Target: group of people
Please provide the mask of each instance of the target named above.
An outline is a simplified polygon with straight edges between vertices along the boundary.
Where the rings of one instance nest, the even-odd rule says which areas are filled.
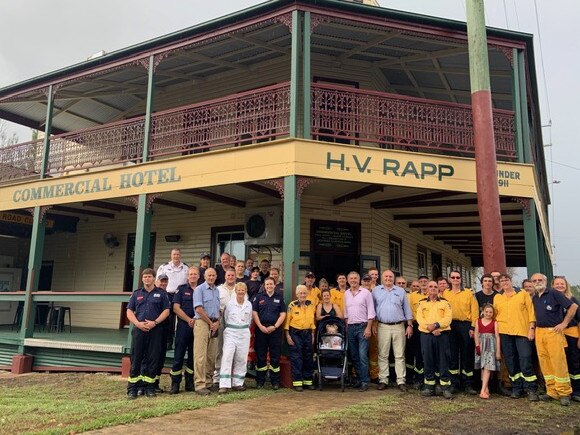
[[[152,397],[159,391],[159,378],[167,350],[175,343],[174,359],[171,371],[171,394],[179,394],[181,381],[185,377],[185,390],[207,395],[213,392],[243,391],[251,342],[255,351],[256,387],[263,388],[268,377],[273,390],[280,387],[280,359],[284,339],[288,345],[293,388],[297,391],[313,389],[314,359],[317,322],[329,316],[344,320],[349,358],[353,370],[349,371],[350,386],[365,392],[374,381],[380,390],[388,389],[391,380],[400,391],[407,391],[407,384],[414,384],[426,396],[439,394],[448,399],[461,390],[485,399],[490,398],[490,389],[517,398],[526,396],[531,400],[559,400],[563,406],[580,399],[580,350],[578,301],[571,295],[569,283],[562,277],[556,277],[549,288],[546,276],[536,273],[519,288],[513,285],[510,275],[494,272],[481,276],[481,292],[462,287],[461,273],[452,270],[448,277],[431,280],[425,275],[411,282],[387,269],[380,273],[374,267],[361,277],[357,271],[338,275],[333,289],[323,277],[316,286],[314,272],[306,273],[304,283],[297,286],[291,302],[286,306],[280,272],[264,260],[255,268],[252,261],[233,261],[229,253],[222,254],[220,264],[212,269],[209,254],[202,253],[199,266],[189,267],[181,262],[179,249],[173,249],[170,262],[159,267],[156,275],[152,268],[142,271],[143,287],[133,292],[126,315],[134,325],[128,398],[136,398],[140,391]],[[546,392],[538,395],[538,375],[544,379]],[[474,370],[481,370],[481,381],[475,379]],[[177,317],[177,329],[173,323],[172,316]]]

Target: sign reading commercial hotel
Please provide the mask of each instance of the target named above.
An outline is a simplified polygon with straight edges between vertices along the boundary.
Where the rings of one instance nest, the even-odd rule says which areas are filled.
[[[111,191],[115,185],[120,189],[138,188],[145,185],[150,186],[177,182],[181,180],[181,176],[177,175],[174,167],[148,170],[131,173],[121,173],[116,183],[112,184],[109,177],[105,176],[73,182],[65,182],[57,184],[24,188],[15,190],[12,198],[15,203],[25,202],[37,200],[71,196],[80,196],[97,192],[102,192]]]

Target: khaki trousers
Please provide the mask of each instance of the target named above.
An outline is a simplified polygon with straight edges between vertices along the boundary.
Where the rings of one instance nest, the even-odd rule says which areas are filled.
[[[389,372],[389,355],[392,347],[395,361],[395,371],[398,385],[405,383],[406,372],[405,355],[406,336],[405,335],[405,322],[395,325],[389,325],[378,322],[378,354],[379,376],[379,382],[388,384]]]
[[[209,325],[204,320],[196,320],[194,327],[194,364],[195,390],[212,387],[218,341],[218,338],[211,338]]]

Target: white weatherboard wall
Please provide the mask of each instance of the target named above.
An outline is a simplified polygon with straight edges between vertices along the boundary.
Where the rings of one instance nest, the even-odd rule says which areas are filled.
[[[471,265],[469,259],[447,245],[423,235],[421,231],[411,228],[404,222],[394,221],[391,214],[385,210],[375,210],[370,208],[368,202],[361,200],[353,200],[341,205],[335,205],[328,198],[320,197],[303,197],[301,203],[302,209],[301,232],[301,251],[310,251],[310,219],[351,222],[361,222],[361,255],[380,255],[381,270],[390,266],[389,249],[389,236],[394,236],[402,240],[402,274],[409,280],[416,279],[418,274],[417,263],[417,246],[427,249],[427,270],[431,268],[430,251],[442,254],[444,268],[446,258],[456,264],[468,269]]]
[[[121,292],[124,278],[127,235],[135,232],[136,213],[124,212],[118,214],[114,220],[92,217],[80,219],[77,234],[63,233],[46,236],[44,259],[55,261],[52,286],[53,291],[88,291]],[[388,211],[371,209],[366,201],[356,200],[335,207],[329,198],[304,195],[301,200],[301,251],[310,251],[310,220],[315,219],[361,223],[361,255],[380,255],[382,269],[390,265],[388,243],[390,234],[402,239],[403,255],[403,273],[409,280],[417,277],[417,244],[427,249],[428,268],[430,261],[429,251],[441,253],[444,261],[449,257],[455,264],[470,267],[469,259],[443,244],[423,235],[420,231],[409,228],[407,224],[394,221]],[[191,265],[197,265],[200,253],[210,249],[211,227],[243,225],[246,214],[256,208],[271,206],[282,207],[282,201],[270,200],[248,201],[246,208],[237,208],[209,202],[200,202],[196,213],[155,205],[151,231],[156,233],[155,268],[168,260],[173,246],[182,249],[182,260]],[[117,303],[61,303],[71,307],[73,326],[118,328],[122,306]],[[113,249],[107,248],[103,242],[103,234],[111,232],[119,238],[120,246]],[[281,265],[281,252],[279,247],[271,249],[273,265]],[[167,234],[180,234],[182,239],[177,243],[167,243],[164,238]],[[264,252],[257,255],[257,261],[267,256]],[[301,280],[305,271],[301,271]]]

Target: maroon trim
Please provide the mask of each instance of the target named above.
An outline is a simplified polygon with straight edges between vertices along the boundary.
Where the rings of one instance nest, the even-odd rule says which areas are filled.
[[[115,68],[124,66],[128,66],[132,63],[140,60],[147,59],[152,55],[158,55],[168,51],[179,49],[205,40],[225,35],[252,25],[260,23],[292,11],[298,7],[292,5],[267,14],[260,15],[234,25],[228,25],[212,31],[203,33],[181,42],[175,43],[168,43],[153,49],[146,50],[119,60],[110,62],[98,67],[94,67],[77,73],[63,76],[57,79],[52,79],[37,85],[8,94],[0,98],[0,102],[31,91],[42,89],[51,85],[60,84]]]
[[[344,19],[344,20],[371,24],[381,27],[393,28],[403,30],[437,36],[446,37],[457,40],[467,42],[466,26],[464,31],[450,30],[441,30],[440,28],[430,25],[424,25],[415,23],[411,24],[401,21],[392,19],[369,17],[359,13],[332,11],[315,6],[305,5],[300,5],[299,10],[303,11],[307,11],[321,15],[330,17]],[[524,49],[526,46],[524,42],[518,42],[498,37],[488,37],[488,45],[496,45]],[[465,26],[467,24],[460,22]]]

